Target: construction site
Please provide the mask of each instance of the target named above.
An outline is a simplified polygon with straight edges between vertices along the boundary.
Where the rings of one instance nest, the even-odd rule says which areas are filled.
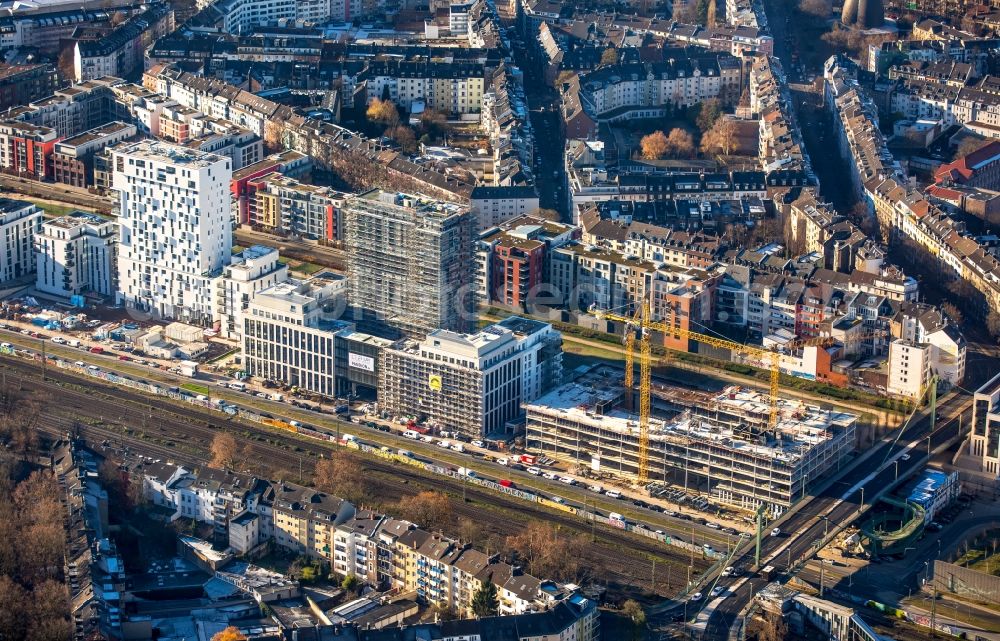
[[[609,475],[643,483],[661,481],[742,510],[754,511],[763,505],[775,518],[805,494],[810,486],[841,466],[854,448],[857,416],[735,386],[714,393],[651,381],[640,389],[648,390],[648,401],[634,402],[643,392],[632,387],[623,370],[602,364],[586,371],[575,380],[526,405],[526,444],[529,449],[591,470],[595,475]],[[644,417],[629,408],[641,407]]]

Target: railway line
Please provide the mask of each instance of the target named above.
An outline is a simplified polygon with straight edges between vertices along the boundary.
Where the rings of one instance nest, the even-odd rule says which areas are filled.
[[[146,395],[89,378],[85,379],[50,367],[43,382],[39,363],[4,358],[0,365],[8,385],[15,384],[46,399],[58,400],[58,406],[44,407],[39,420],[39,430],[56,437],[74,428],[92,444],[106,440],[122,443],[145,455],[191,465],[203,465],[210,443],[220,428],[240,436],[245,432],[268,440],[249,440],[254,461],[267,462],[272,469],[286,469],[290,471],[330,451],[331,446],[182,404],[158,398],[156,407]],[[433,489],[450,495],[455,516],[472,519],[486,530],[501,535],[515,534],[530,519],[544,520],[575,533],[594,533],[596,540],[587,544],[584,557],[592,562],[594,574],[624,592],[646,590],[654,579],[658,593],[672,593],[683,586],[689,563],[692,577],[701,574],[708,564],[696,555],[692,562],[690,555],[646,538],[595,525],[569,513],[554,512],[447,477],[421,474],[419,470],[370,457],[362,457],[374,495],[390,503],[422,489]],[[161,443],[151,442],[149,438],[159,438]]]

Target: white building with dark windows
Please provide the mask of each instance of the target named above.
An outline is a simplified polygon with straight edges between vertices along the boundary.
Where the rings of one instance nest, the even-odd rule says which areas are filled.
[[[213,297],[215,306],[214,317],[219,324],[219,332],[225,337],[237,339],[242,335],[246,311],[257,292],[286,281],[289,279],[287,266],[279,261],[279,251],[273,248],[257,245],[244,250],[232,257],[232,261],[215,281]]]
[[[42,220],[42,212],[37,206],[29,202],[4,198],[0,198],[0,259],[0,283],[5,282],[28,275],[35,270],[33,243],[34,236],[41,230]]]
[[[548,324],[520,317],[511,317],[473,334],[464,334],[443,330],[432,331],[423,341],[405,339],[382,351],[378,393],[380,408],[396,415],[419,417],[448,430],[458,430],[473,437],[508,434],[514,430],[510,423],[521,416],[521,404],[533,400],[562,380],[561,335]]]
[[[230,261],[232,240],[229,184],[232,176],[232,162],[229,158],[156,141],[143,141],[115,149],[112,153],[113,187],[119,194],[118,302],[158,317],[208,324],[215,318],[211,286],[214,279]]]
[[[115,294],[117,273],[116,260],[117,225],[115,221],[82,212],[76,212],[70,215],[49,220],[44,222],[34,241],[36,261],[36,290],[64,298],[89,293],[110,297]]]

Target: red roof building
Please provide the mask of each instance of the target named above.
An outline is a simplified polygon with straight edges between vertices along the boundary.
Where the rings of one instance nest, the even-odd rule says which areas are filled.
[[[941,165],[935,174],[935,182],[939,185],[955,184],[988,189],[1000,189],[1000,141],[992,141],[984,146],[950,163]]]

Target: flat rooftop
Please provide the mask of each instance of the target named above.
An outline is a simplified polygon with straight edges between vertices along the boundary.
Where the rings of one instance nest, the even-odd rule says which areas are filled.
[[[650,438],[654,441],[711,441],[732,449],[792,462],[803,455],[803,446],[809,448],[832,438],[837,428],[848,427],[858,419],[853,414],[826,410],[797,401],[778,399],[779,421],[773,430],[757,429],[757,434],[772,430],[777,438],[762,439],[748,434],[749,429],[737,431],[732,425],[696,412],[714,409],[735,416],[752,418],[751,423],[758,423],[769,415],[768,395],[748,389],[732,386],[717,394],[692,391],[688,394],[664,392],[662,385],[656,396],[665,398],[680,409],[675,415],[667,419],[653,415],[650,420]],[[560,418],[623,434],[639,435],[639,416],[626,411],[619,405],[624,399],[623,372],[609,367],[597,367],[588,371],[575,381],[559,387],[526,406],[529,413],[557,414]]]
[[[376,189],[356,196],[358,200],[381,203],[401,207],[423,214],[440,216],[445,217],[469,211],[469,207],[457,204],[446,201],[434,199],[423,195],[398,192],[388,192]]]
[[[76,136],[63,140],[57,144],[61,147],[73,147],[81,145],[103,138],[108,137],[123,131],[131,129],[134,130],[134,125],[119,121],[115,121],[84,132]]]
[[[67,215],[47,220],[43,224],[44,226],[68,229],[74,229],[83,225],[90,224],[101,224],[110,221],[95,214],[81,211],[76,211]]]
[[[191,149],[181,146],[153,140],[144,140],[116,149],[117,153],[151,161],[177,165],[182,164],[197,168],[208,167],[220,162],[229,161],[225,157],[212,153]]]

